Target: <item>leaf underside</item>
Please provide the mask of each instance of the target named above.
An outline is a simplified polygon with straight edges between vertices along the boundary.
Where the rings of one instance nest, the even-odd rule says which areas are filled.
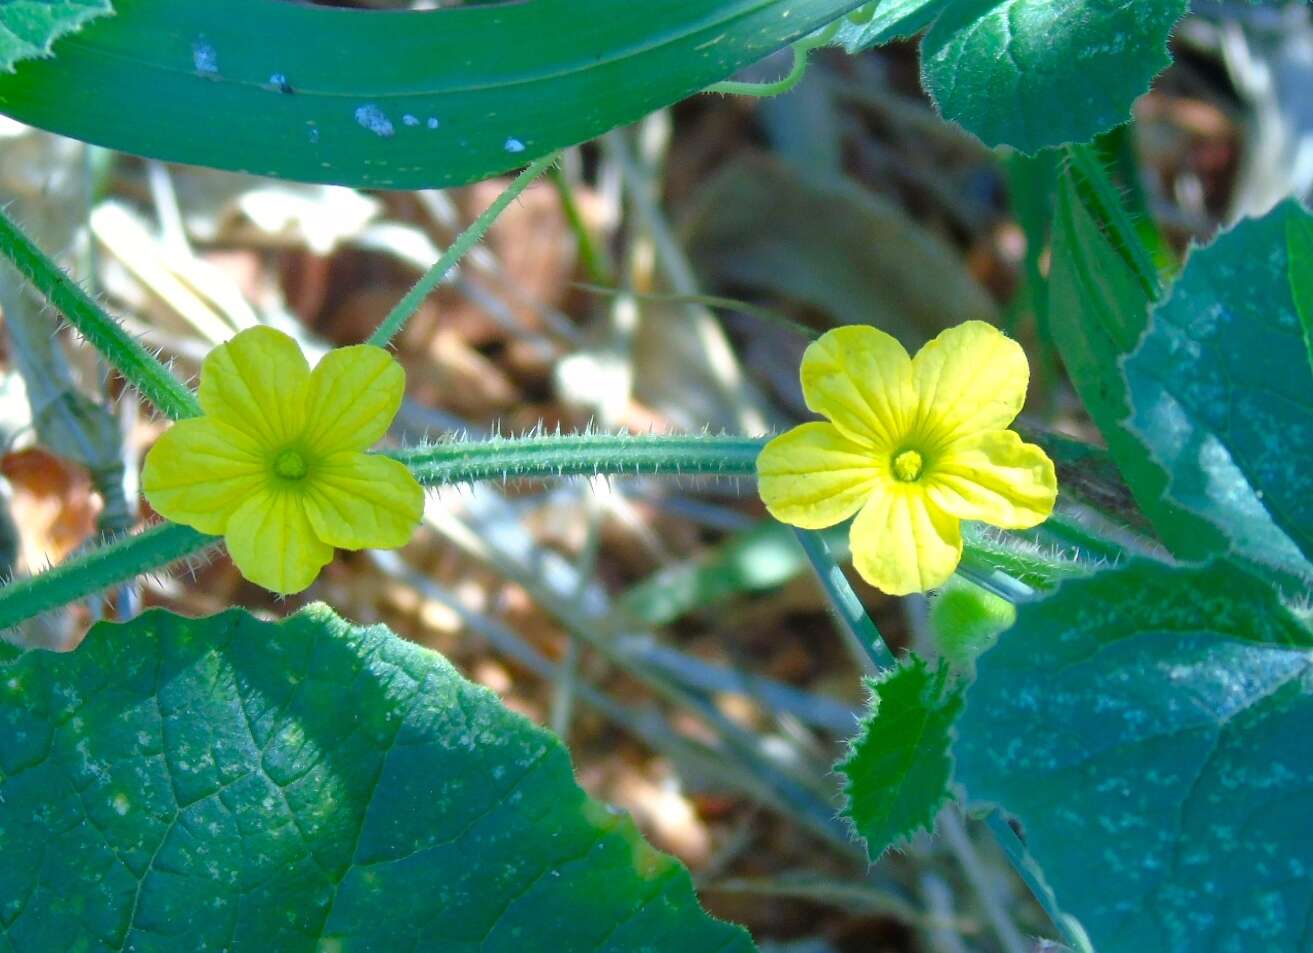
[[[1170,477],[1165,500],[1224,535],[1230,547],[1245,560],[1308,581],[1313,574],[1313,474],[1307,449],[1313,446],[1313,377],[1300,314],[1292,290],[1287,229],[1292,222],[1307,227],[1311,215],[1291,200],[1260,219],[1247,220],[1191,254],[1181,277],[1154,311],[1146,335],[1124,364],[1134,410],[1127,426],[1152,449]]]

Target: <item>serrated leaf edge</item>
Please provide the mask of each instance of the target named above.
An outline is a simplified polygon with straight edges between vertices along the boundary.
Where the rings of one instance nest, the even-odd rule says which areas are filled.
[[[848,770],[858,756],[858,747],[867,739],[879,713],[879,687],[908,668],[928,669],[928,661],[910,652],[898,667],[887,669],[873,677],[862,679],[870,697],[867,713],[859,719],[859,729],[848,742],[847,753],[832,769],[844,778],[842,789],[844,804],[839,816],[847,823],[852,837],[866,846],[869,861],[873,866],[888,850],[903,851],[919,832],[933,833],[936,819],[944,806],[956,798],[954,791],[955,760],[952,743],[956,740],[956,732],[950,728],[948,754],[948,776],[941,795],[928,804],[924,816],[914,821],[911,830],[875,851],[860,830],[852,813],[853,802],[853,779]],[[960,685],[949,685],[950,667],[941,659],[925,691],[939,695],[938,702],[943,705],[956,707],[957,711],[952,720],[954,724],[965,706],[965,692]]]

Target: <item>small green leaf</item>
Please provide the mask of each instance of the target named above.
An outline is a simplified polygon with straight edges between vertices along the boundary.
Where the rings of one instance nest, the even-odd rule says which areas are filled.
[[[1138,504],[1168,547],[1181,558],[1204,558],[1222,551],[1226,545],[1219,532],[1161,497],[1169,477],[1147,447],[1124,423],[1131,410],[1129,390],[1120,361],[1136,347],[1148,324],[1148,310],[1157,292],[1157,280],[1129,223],[1116,204],[1115,193],[1096,165],[1079,181],[1070,169],[1060,180],[1054,221],[1049,311],[1053,336],[1071,380],[1083,404],[1099,428]]]
[[[941,806],[950,798],[949,785],[952,778],[951,729],[962,707],[962,689],[948,683],[948,667],[943,664],[932,672],[925,661],[912,654],[895,668],[867,682],[872,694],[871,708],[846,758],[835,767],[845,776],[846,814],[865,843],[873,861],[887,849],[921,830],[930,830]]]
[[[22,60],[50,55],[53,42],[61,36],[77,31],[86,21],[113,13],[109,0],[0,0],[0,72],[13,72],[14,64]]]
[[[1313,468],[1308,465],[1313,439],[1313,377],[1298,310],[1292,296],[1287,236],[1290,221],[1306,224],[1310,215],[1292,200],[1260,219],[1247,220],[1192,254],[1180,279],[1153,312],[1151,324],[1138,349],[1124,361],[1134,410],[1128,427],[1149,446],[1171,477],[1165,499],[1195,514],[1196,521],[1223,535],[1239,557],[1299,578],[1313,578]]]
[[[1185,12],[1186,0],[1137,0],[1123,3],[1110,0],[957,0],[933,24],[923,43],[923,82],[945,118],[959,122],[990,146],[1007,144],[1027,153],[1070,142],[1084,142],[1129,119],[1132,101],[1147,90],[1153,78],[1171,62],[1166,45],[1173,26]]]
[[[453,953],[527,950],[752,951],[747,935],[702,913],[685,868],[645,844],[630,821],[591,802],[575,782],[566,750],[553,736],[503,707],[493,694],[464,680],[439,656],[376,627],[355,628],[317,605],[275,625],[238,610],[196,621],[154,610],[126,625],[99,624],[75,653],[60,655],[0,648],[0,942],[5,950],[269,950],[290,951],[436,949]]]
[[[1223,564],[1185,570],[1140,560],[1093,577],[1068,581],[1049,599],[1020,607],[1017,624],[980,660],[954,744],[958,779],[974,801],[999,803],[1022,822],[1028,847],[1065,910],[1079,918],[1097,950],[1220,953],[1226,950],[1307,950],[1306,914],[1313,900],[1313,843],[1308,822],[1313,785],[1313,635],[1284,607],[1267,583]]]

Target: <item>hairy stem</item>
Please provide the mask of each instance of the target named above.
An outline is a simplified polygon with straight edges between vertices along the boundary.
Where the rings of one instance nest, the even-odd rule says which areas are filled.
[[[515,180],[451,245],[389,313],[366,342],[378,346],[386,346],[404,326],[428,296],[467,253],[483,238],[491,226],[506,208],[535,180],[557,161],[559,153],[553,153],[530,164]]]
[[[218,543],[220,539],[181,525],[163,522],[136,534],[123,537],[29,578],[11,583],[0,589],[0,629],[12,628],[18,623],[114,586],[137,575],[162,569]]]
[[[728,80],[716,83],[704,89],[703,93],[712,93],[763,98],[776,97],[789,92],[801,82],[806,73],[809,55],[814,49],[830,44],[843,22],[841,18],[815,35],[799,41],[793,45],[793,63],[789,72],[779,80],[771,82],[747,82]]]
[[[968,523],[963,525],[964,551],[958,574],[1015,605],[1033,599],[1040,593],[1053,589],[1065,578],[1090,573],[1094,567],[1089,564],[1066,558],[1019,537],[993,530],[981,524]]]
[[[419,481],[426,486],[457,485],[502,478],[547,479],[573,475],[692,474],[752,475],[762,440],[740,437],[628,436],[600,434],[500,438],[483,442],[454,442],[389,453],[408,465]],[[220,539],[180,525],[164,523],[90,551],[38,575],[0,587],[0,629],[10,628],[25,620],[102,591],[143,573],[159,570],[218,543]]]
[[[453,440],[432,445],[386,451],[386,455],[405,464],[423,486],[436,487],[499,480],[545,480],[576,476],[717,476],[755,478],[756,459],[766,439],[738,436],[686,435],[630,435],[593,433],[499,438],[476,441]],[[0,588],[0,628],[10,628],[18,622],[88,596],[146,572],[160,569],[219,541],[188,528],[166,523],[83,554],[40,575]],[[963,572],[1003,597],[1020,602],[1032,595],[1031,586],[1043,588],[1083,567],[1047,557],[1041,550],[1011,545],[974,530],[967,535]],[[841,603],[864,651],[887,666],[892,660],[858,602]],[[812,549],[820,537],[798,534],[814,565],[824,565],[830,573],[838,571],[825,551]],[[824,581],[840,593],[849,592],[843,579]]]
[[[0,250],[31,283],[131,385],[164,414],[175,420],[200,415],[201,411],[194,394],[94,301],[81,287],[40,250],[4,210],[0,208]]]
[[[739,436],[695,436],[673,435],[628,436],[613,434],[572,434],[490,439],[485,441],[451,441],[418,448],[390,451],[386,454],[406,464],[420,483],[429,486],[496,480],[605,475],[692,475],[755,476],[755,460],[766,440]]]

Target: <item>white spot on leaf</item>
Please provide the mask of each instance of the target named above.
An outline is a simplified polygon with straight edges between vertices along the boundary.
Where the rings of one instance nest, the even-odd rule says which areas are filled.
[[[192,48],[194,66],[197,72],[209,75],[218,75],[218,63],[217,50],[202,36],[194,42]]]
[[[354,114],[357,122],[366,129],[383,138],[389,138],[395,135],[395,128],[391,120],[376,104],[371,103],[360,106],[356,109]]]

